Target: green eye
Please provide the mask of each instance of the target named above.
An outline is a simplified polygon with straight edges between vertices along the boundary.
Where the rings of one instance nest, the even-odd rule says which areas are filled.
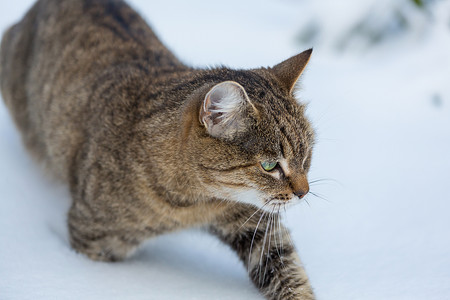
[[[271,171],[277,166],[277,162],[272,162],[264,161],[266,162],[261,162],[261,165],[265,171]]]

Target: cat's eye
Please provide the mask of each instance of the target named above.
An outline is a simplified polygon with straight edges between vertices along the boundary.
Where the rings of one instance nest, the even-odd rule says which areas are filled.
[[[263,161],[265,162],[261,162],[261,165],[264,170],[268,172],[272,171],[276,167],[278,163],[275,161],[276,162],[270,161]]]

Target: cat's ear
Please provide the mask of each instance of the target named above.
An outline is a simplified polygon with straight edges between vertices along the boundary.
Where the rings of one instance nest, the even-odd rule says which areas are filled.
[[[286,90],[287,89],[291,93],[298,79],[304,70],[309,61],[313,50],[309,49],[282,62],[276,65],[272,68],[270,70],[276,77]]]
[[[246,92],[242,86],[236,82],[232,81],[226,81],[213,86],[206,95],[201,106],[199,117],[200,122],[207,130],[211,136],[219,138],[232,138],[236,133],[244,131],[246,128],[246,113],[248,109],[253,110],[257,110],[250,101]]]

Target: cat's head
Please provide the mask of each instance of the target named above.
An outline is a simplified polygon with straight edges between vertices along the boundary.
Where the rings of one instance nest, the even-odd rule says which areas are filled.
[[[209,86],[198,110],[198,130],[197,151],[200,155],[195,158],[199,168],[198,175],[207,188],[215,197],[252,204],[271,212],[278,207],[297,202],[307,194],[309,190],[307,175],[310,166],[314,137],[313,129],[304,114],[305,107],[297,102],[293,95],[294,86],[309,60],[312,50],[307,50],[271,68],[264,68],[245,71],[233,71],[226,69],[215,70],[218,76],[227,79],[210,87]]]

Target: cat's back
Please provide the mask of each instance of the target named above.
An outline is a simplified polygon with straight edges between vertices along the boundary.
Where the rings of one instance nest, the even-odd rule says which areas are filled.
[[[43,88],[45,84],[49,85],[55,76],[68,78],[61,84],[69,84],[76,79],[122,63],[128,63],[141,60],[147,62],[147,67],[156,70],[183,66],[181,62],[161,43],[143,19],[135,11],[122,1],[116,0],[38,0],[20,22],[11,27],[3,36],[1,47],[1,71],[0,76],[2,91],[8,95],[18,89],[23,85],[32,86],[36,89]]]
[[[62,59],[69,51],[78,64],[83,53],[89,54],[89,60],[95,67],[144,58],[148,60],[150,64],[156,67],[163,67],[178,66],[182,64],[161,43],[140,15],[123,1],[119,0],[38,0],[20,22],[10,28],[5,35],[2,42],[2,55],[13,56],[12,50],[19,51],[21,56],[36,56],[42,50],[51,50],[51,53],[42,53],[53,61]]]
[[[104,97],[95,92],[112,82],[120,82],[128,73],[136,75],[145,72],[147,82],[167,70],[186,68],[158,39],[142,18],[123,1],[115,0],[38,0],[20,22],[11,27],[3,36],[0,51],[0,85],[3,98],[22,134],[25,144],[38,159],[50,160],[64,169],[67,162],[73,156],[85,133],[82,129],[90,112],[88,103],[105,101]]]

